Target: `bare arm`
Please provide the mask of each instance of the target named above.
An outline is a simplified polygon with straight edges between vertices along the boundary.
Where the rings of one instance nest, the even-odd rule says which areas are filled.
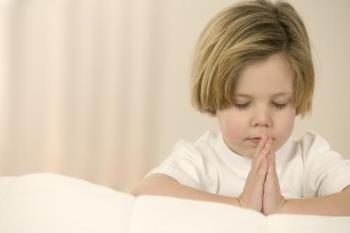
[[[238,201],[237,198],[222,196],[209,193],[205,192],[189,187],[182,185],[171,177],[166,175],[160,174],[153,174],[148,177],[141,182],[131,193],[136,196],[147,195],[170,196],[181,198],[197,200],[222,203],[236,206],[240,206]]]
[[[303,214],[325,215],[330,216],[350,216],[350,186],[348,186],[341,192],[321,197],[319,197],[297,200],[287,200],[283,207],[279,212],[280,213]]]

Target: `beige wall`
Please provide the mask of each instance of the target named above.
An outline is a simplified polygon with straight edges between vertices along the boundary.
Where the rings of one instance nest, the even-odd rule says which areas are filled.
[[[221,0],[34,0],[29,1],[11,0],[0,2],[0,175],[16,175],[41,171],[55,172],[82,178],[118,189],[125,190],[132,186],[150,169],[155,166],[169,154],[174,143],[181,139],[195,140],[205,131],[217,128],[216,119],[201,115],[193,110],[190,103],[189,80],[192,55],[197,37],[208,20],[218,11],[237,1]],[[318,132],[330,142],[334,149],[350,158],[350,148],[347,135],[350,130],[349,90],[350,80],[348,73],[350,48],[350,31],[348,25],[350,21],[350,1],[344,0],[290,0],[301,14],[309,31],[313,47],[317,79],[314,108],[311,118],[302,121],[298,120],[294,135],[299,136],[309,129]]]

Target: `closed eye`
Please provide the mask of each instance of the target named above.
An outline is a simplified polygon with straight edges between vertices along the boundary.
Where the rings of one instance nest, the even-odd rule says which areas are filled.
[[[236,107],[240,110],[242,110],[248,108],[248,107],[250,103],[251,102],[246,102],[248,103],[236,103],[235,106]]]
[[[282,109],[286,107],[287,105],[287,103],[279,104],[281,103],[275,103],[274,101],[273,105],[278,109]]]

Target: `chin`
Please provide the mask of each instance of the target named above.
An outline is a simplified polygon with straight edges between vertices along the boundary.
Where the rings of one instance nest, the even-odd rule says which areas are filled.
[[[250,148],[249,150],[245,150],[243,153],[239,153],[240,156],[241,154],[241,156],[246,158],[251,159],[253,158],[256,150],[256,148],[252,148],[254,147]]]

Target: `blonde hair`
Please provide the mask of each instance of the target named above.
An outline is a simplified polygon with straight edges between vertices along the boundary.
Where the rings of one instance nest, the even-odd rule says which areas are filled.
[[[305,116],[311,109],[314,84],[314,73],[309,40],[306,29],[299,15],[291,5],[285,2],[272,3],[265,0],[256,0],[242,3],[225,9],[213,18],[204,29],[197,43],[192,70],[192,103],[201,112],[215,114],[217,110],[222,110],[233,105],[235,101],[233,97],[236,83],[242,69],[248,65],[262,60],[276,53],[284,53],[294,74],[295,79],[293,84],[294,100],[297,115]]]

